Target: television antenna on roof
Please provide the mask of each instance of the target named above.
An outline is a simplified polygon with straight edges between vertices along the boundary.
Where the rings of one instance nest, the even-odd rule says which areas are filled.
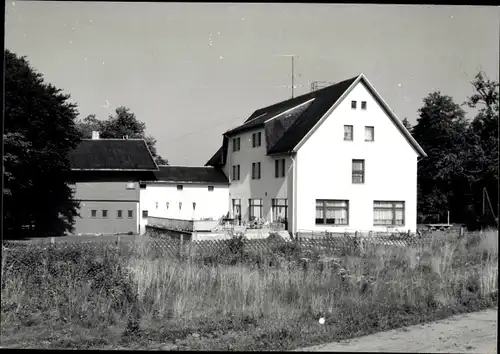
[[[284,57],[290,57],[291,59],[291,86],[283,86],[286,87],[291,87],[292,93],[292,99],[294,96],[294,88],[299,87],[299,86],[294,85],[294,61],[295,57],[298,57],[298,55],[292,54],[278,54],[275,56]]]

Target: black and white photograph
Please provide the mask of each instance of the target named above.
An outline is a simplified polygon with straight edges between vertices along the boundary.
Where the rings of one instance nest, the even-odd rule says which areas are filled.
[[[5,2],[2,239],[0,349],[35,349],[191,351],[278,351],[496,353],[498,336],[499,116],[500,7],[492,5],[457,5],[300,2],[131,2],[10,0]]]

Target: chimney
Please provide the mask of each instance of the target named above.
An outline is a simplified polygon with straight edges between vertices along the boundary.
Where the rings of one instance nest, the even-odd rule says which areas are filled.
[[[99,140],[100,138],[100,136],[99,131],[92,131],[92,140]]]

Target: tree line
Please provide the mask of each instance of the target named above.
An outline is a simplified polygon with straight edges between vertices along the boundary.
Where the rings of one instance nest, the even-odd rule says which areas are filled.
[[[102,138],[144,138],[157,164],[169,164],[166,160],[157,153],[155,138],[146,134],[146,124],[142,122],[125,106],[118,107],[107,120],[100,120],[93,114],[79,120],[77,105],[69,102],[70,96],[44,80],[43,76],[32,67],[27,58],[5,49],[5,108],[3,172],[4,177],[3,194],[3,218],[4,236],[12,238],[21,238],[26,234],[23,230],[28,229],[38,236],[62,235],[73,230],[73,225],[79,206],[69,185],[70,177],[69,152],[77,146],[82,139],[91,138],[92,131],[99,131]],[[455,103],[451,97],[438,92],[430,93],[423,101],[423,107],[419,109],[417,123],[413,127],[406,118],[402,122],[429,156],[418,162],[418,222],[443,222],[449,210],[452,222],[465,223],[471,230],[498,224],[498,125],[499,111],[498,82],[489,80],[484,73],[479,72],[471,83],[471,95],[462,105]],[[477,114],[469,120],[462,108],[464,104],[477,109]]]
[[[488,79],[484,72],[479,72],[471,82],[471,95],[461,104],[454,102],[453,98],[440,92],[433,92],[423,99],[423,106],[418,111],[417,124],[412,127],[407,125],[413,136],[426,152],[428,156],[418,163],[418,222],[447,222],[448,211],[450,216],[450,222],[465,224],[470,229],[478,229],[498,225],[499,200],[498,195],[498,176],[499,82]],[[477,109],[477,114],[473,117],[468,117],[462,106],[465,105]]]

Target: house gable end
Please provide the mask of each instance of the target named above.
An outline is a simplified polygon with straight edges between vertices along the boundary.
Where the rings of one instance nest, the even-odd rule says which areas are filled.
[[[297,152],[311,136],[323,123],[331,114],[344,100],[358,84],[362,84],[367,89],[374,99],[384,111],[386,115],[394,124],[399,131],[414,150],[422,157],[426,157],[428,156],[404,126],[396,115],[378,93],[370,82],[366,78],[364,74],[360,74],[357,78],[343,94],[331,105],[317,122],[313,124],[309,123],[310,124],[305,123],[300,129],[298,128],[295,129],[305,131],[303,137],[298,143],[293,146],[290,144],[287,146],[277,146],[278,149],[289,149],[290,151]]]

